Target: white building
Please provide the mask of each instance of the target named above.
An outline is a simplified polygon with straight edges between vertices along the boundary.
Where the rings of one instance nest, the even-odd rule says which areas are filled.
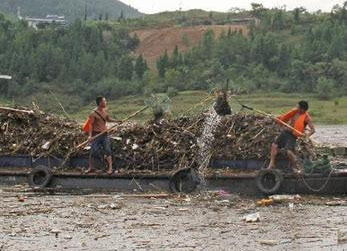
[[[24,20],[28,22],[29,27],[34,27],[32,28],[38,29],[40,25],[44,26],[52,24],[65,25],[66,23],[65,16],[51,15],[52,14],[46,15],[46,18],[39,18],[25,17],[23,18],[20,14],[20,8],[18,8],[17,15],[20,20]]]

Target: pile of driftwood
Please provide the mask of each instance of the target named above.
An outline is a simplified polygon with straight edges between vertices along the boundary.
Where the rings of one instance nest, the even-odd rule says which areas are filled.
[[[198,140],[204,130],[206,113],[191,117],[182,117],[170,120],[163,119],[155,121],[150,121],[143,125],[132,123],[120,125],[110,136],[114,157],[122,168],[133,169],[168,170],[184,167],[197,167],[201,157]],[[5,110],[0,110],[0,154],[29,154],[33,156],[54,156],[63,159],[69,151],[88,137],[81,132],[81,127],[77,122],[60,118],[56,116],[39,111]],[[274,139],[282,130],[280,126],[268,118],[262,116],[240,113],[225,116],[218,122],[211,145],[210,153],[214,159],[265,159],[269,158],[271,144]],[[307,142],[300,142],[298,152],[302,155],[311,155],[312,146]],[[84,154],[88,152],[88,149],[75,150],[74,155]]]
[[[62,118],[50,114],[46,114],[38,110],[34,110],[11,108],[0,108],[0,154],[7,154],[11,155],[20,154],[28,154],[34,156],[53,156],[61,158],[65,156],[69,151],[70,148],[73,147],[83,140],[85,136],[83,134],[77,122],[71,120],[61,119]]]
[[[215,139],[212,148],[212,157],[216,159],[227,159],[231,160],[252,159],[268,159],[270,156],[270,148],[273,141],[284,129],[271,118],[258,115],[240,113],[224,117],[221,121],[215,133]],[[312,149],[315,149],[312,143],[308,141],[298,140],[297,154],[301,157],[309,157],[313,155]]]
[[[128,169],[144,169],[157,170],[178,168],[185,167],[196,167],[196,154],[198,151],[197,138],[199,137],[200,131],[204,118],[202,115],[194,118],[182,117],[171,121],[166,120],[152,121],[142,126],[134,124],[127,126],[120,126],[116,132],[111,136],[112,142],[112,149],[121,167]]]

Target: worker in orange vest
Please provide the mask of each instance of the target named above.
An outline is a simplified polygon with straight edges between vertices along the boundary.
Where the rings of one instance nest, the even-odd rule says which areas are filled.
[[[280,149],[286,149],[287,153],[290,164],[294,171],[298,170],[297,169],[295,150],[296,142],[297,138],[303,135],[306,137],[309,137],[315,133],[315,128],[311,118],[307,111],[308,111],[309,107],[308,102],[304,101],[300,101],[296,108],[283,115],[278,117],[278,119],[288,124],[298,131],[293,131],[287,128],[285,128],[281,134],[276,138],[272,145],[271,152],[271,159],[269,164],[268,169],[272,169],[275,168],[275,163],[276,157]],[[309,127],[309,131],[305,133],[306,127]]]

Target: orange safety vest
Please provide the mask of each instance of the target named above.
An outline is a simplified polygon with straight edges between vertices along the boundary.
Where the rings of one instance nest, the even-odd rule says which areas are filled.
[[[306,122],[306,118],[308,115],[308,113],[306,112],[302,114],[292,123],[292,125],[298,132],[304,133],[306,125],[305,120]],[[283,115],[277,118],[284,122],[287,123],[298,113],[298,109],[294,109]],[[300,137],[301,135],[299,134],[295,131],[292,132],[295,137]]]
[[[89,116],[88,118],[85,122],[82,127],[82,131],[86,133],[87,134],[89,133],[92,128],[91,122],[91,118]]]

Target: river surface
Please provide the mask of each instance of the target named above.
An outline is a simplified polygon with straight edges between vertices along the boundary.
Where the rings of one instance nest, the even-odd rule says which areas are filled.
[[[347,147],[347,126],[345,125],[337,125],[339,126],[331,125],[318,125],[316,134],[313,137],[313,139],[324,145],[331,146],[342,146]]]
[[[292,202],[285,202],[265,207],[256,207],[256,198],[242,198],[235,195],[226,195],[218,196],[211,193],[194,197],[189,196],[161,198],[135,198],[117,194],[73,195],[49,195],[25,193],[18,191],[12,191],[5,188],[1,191],[0,219],[0,250],[36,250],[40,249],[51,250],[347,250],[347,203],[346,198],[316,197],[305,196]],[[259,222],[247,223],[243,220],[244,216],[252,213],[259,213]]]
[[[275,204],[265,207],[257,207],[256,202],[259,198],[240,197],[236,195],[211,192],[193,196],[170,196],[162,198],[154,198],[134,197],[128,194],[94,194],[84,195],[62,194],[52,195],[29,192],[26,187],[18,186],[14,187],[0,187],[0,251],[36,250],[214,250],[347,250],[347,197],[339,197],[303,196],[297,200]],[[347,126],[318,126],[314,139],[321,143],[338,146],[347,146]],[[259,222],[246,223],[242,217],[255,213],[259,213]]]

